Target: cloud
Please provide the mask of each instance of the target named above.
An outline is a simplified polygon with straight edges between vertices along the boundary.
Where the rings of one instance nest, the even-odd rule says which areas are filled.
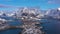
[[[0,4],[0,8],[17,8],[19,7],[8,5]]]
[[[48,4],[54,3],[52,1],[48,1]]]
[[[48,4],[60,4],[60,0],[48,0]]]
[[[5,1],[14,1],[12,0],[2,0]]]
[[[10,8],[10,6],[0,4],[0,8]]]
[[[0,0],[0,2],[10,2],[15,0]]]

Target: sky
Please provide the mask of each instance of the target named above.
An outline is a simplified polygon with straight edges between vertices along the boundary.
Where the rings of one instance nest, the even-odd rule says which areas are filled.
[[[20,7],[40,7],[40,9],[46,10],[47,9],[51,9],[60,7],[60,0],[0,0],[0,10],[9,10],[7,9],[12,10],[13,10]]]

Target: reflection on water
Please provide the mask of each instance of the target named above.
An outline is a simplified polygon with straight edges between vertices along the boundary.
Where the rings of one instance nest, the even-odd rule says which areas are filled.
[[[51,19],[43,19],[39,22],[42,22],[41,26],[43,26],[43,29],[42,30],[47,34],[60,34],[60,21],[59,20]],[[23,30],[20,29],[8,29],[10,30],[0,31],[0,34],[17,34]],[[22,23],[21,21],[12,21],[14,22],[9,22],[9,24],[14,26],[19,25],[23,24]]]

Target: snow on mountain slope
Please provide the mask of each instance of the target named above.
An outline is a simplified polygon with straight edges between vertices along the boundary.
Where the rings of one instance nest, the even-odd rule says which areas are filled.
[[[50,16],[54,18],[56,18],[60,19],[60,8],[56,9],[54,9],[48,10],[45,14],[45,15]]]

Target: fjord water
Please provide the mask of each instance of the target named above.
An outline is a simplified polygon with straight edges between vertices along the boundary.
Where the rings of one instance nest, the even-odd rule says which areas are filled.
[[[41,25],[43,26],[43,29],[42,29],[45,33],[46,34],[60,34],[60,20],[56,19],[44,19],[39,22],[43,22],[42,23]]]
[[[40,19],[41,25],[39,25],[43,27],[42,31],[43,31],[47,34],[60,34],[60,21],[56,19],[42,19],[41,21]],[[23,31],[20,29],[7,29],[9,30],[0,31],[0,34],[19,34],[19,32]],[[9,25],[15,26],[18,25],[18,26],[22,24],[22,22],[15,19],[12,20],[14,20],[16,21],[8,22]],[[6,18],[4,19],[10,19]],[[13,18],[10,18],[11,20]]]

